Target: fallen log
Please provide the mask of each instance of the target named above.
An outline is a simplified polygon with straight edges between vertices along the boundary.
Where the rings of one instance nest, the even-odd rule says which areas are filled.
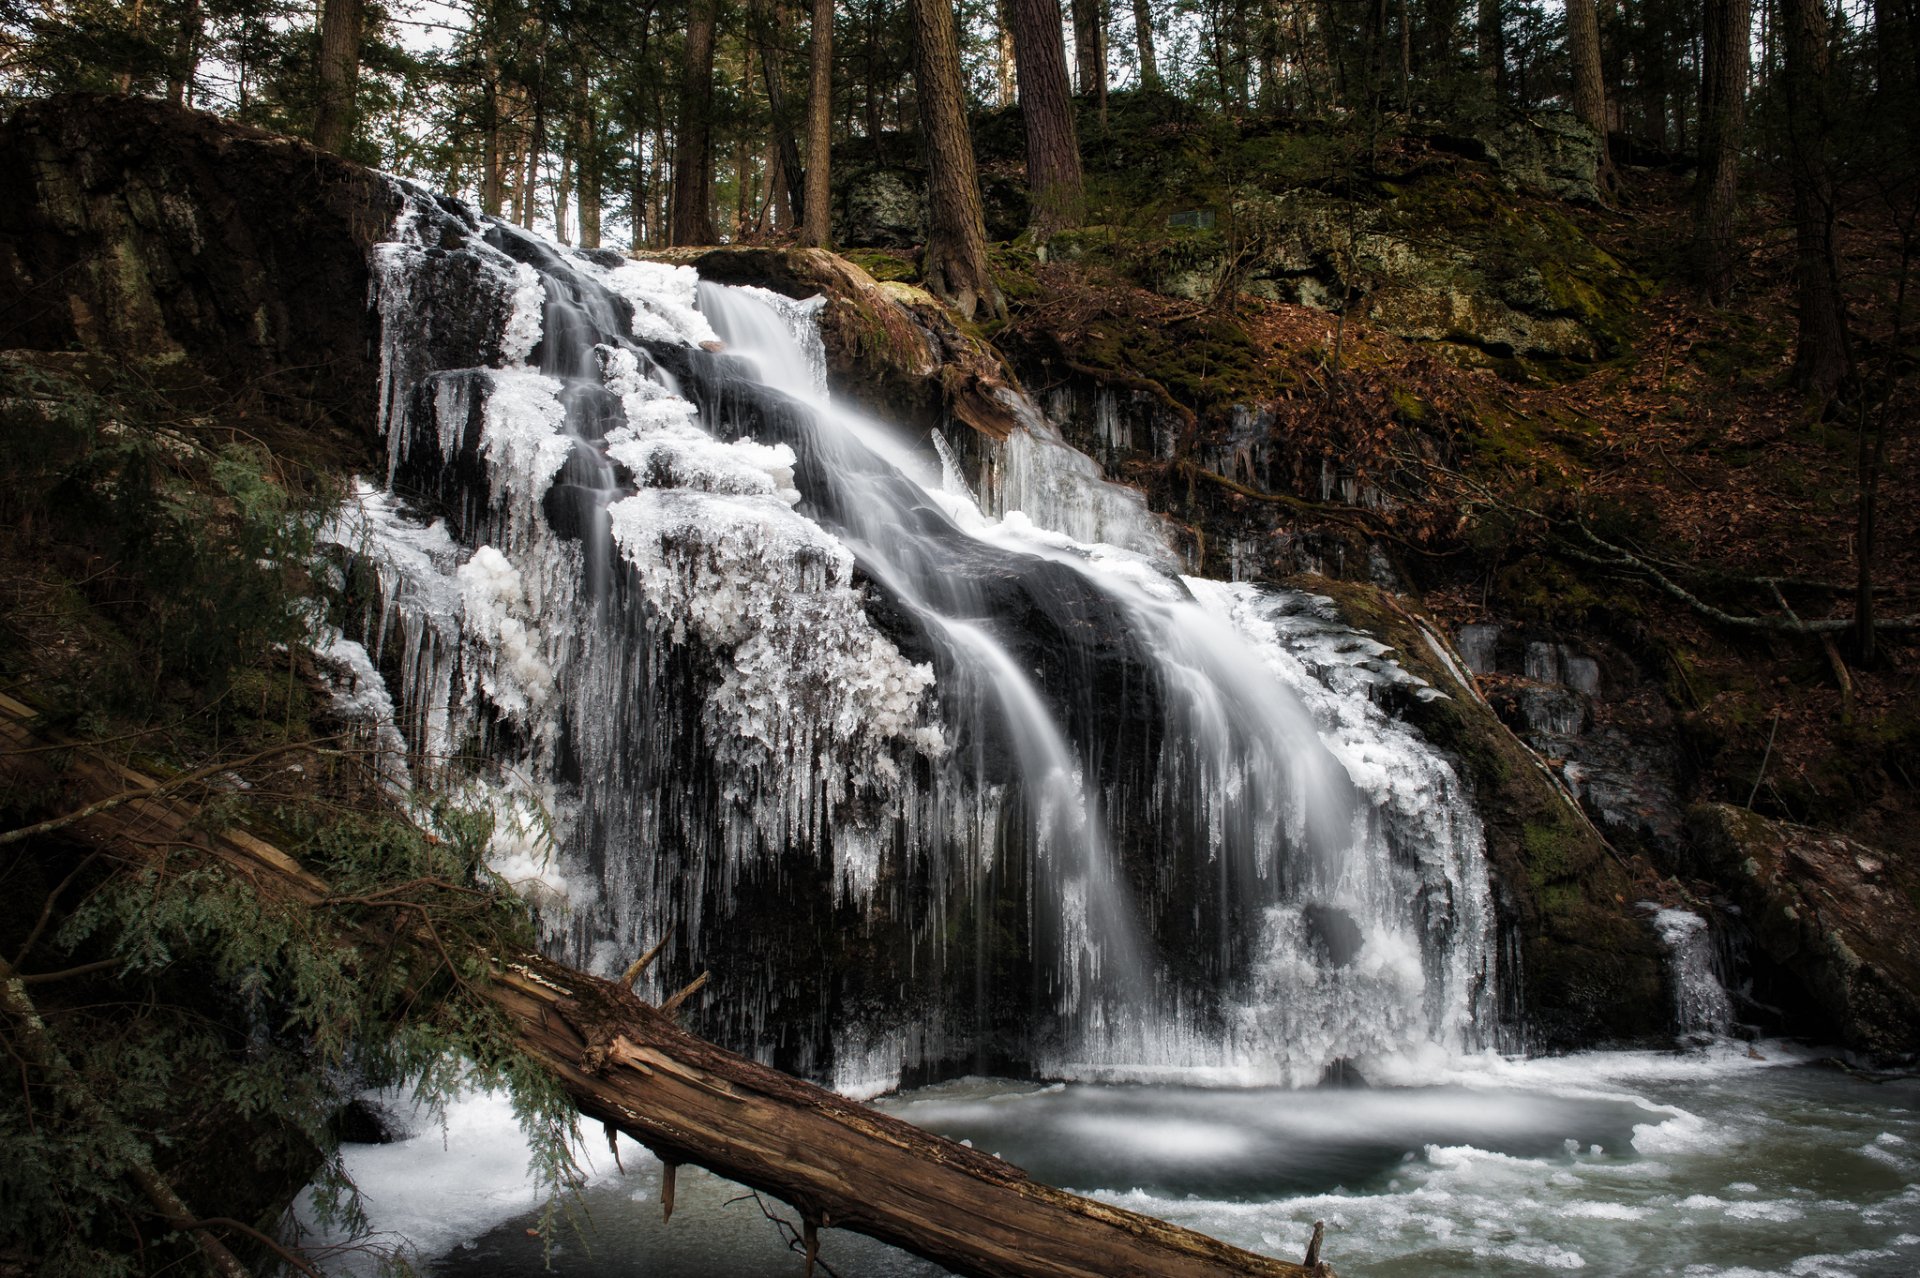
[[[1013,1165],[732,1053],[692,1035],[621,985],[566,968],[535,953],[496,956],[486,994],[510,1019],[527,1054],[552,1072],[583,1115],[626,1133],[671,1165],[690,1163],[784,1200],[799,1210],[809,1233],[831,1226],[865,1233],[962,1274],[993,1278],[1205,1278],[1331,1274],[1247,1252],[1192,1231],[1035,1182]],[[194,846],[239,874],[270,898],[317,904],[329,896],[328,886],[279,849],[238,829],[208,832],[194,822],[198,809],[165,785],[75,746],[57,774],[78,815],[59,824],[57,837],[139,859],[158,846]],[[51,764],[31,708],[0,695],[0,780],[43,786]]]

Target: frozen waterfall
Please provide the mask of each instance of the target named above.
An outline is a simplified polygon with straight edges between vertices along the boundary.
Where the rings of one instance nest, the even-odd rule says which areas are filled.
[[[814,303],[699,282],[691,269],[568,250],[420,194],[373,258],[390,469],[329,532],[365,582],[344,639],[361,642],[390,684],[412,777],[477,794],[504,814],[545,813],[546,879],[568,889],[540,906],[551,946],[565,958],[609,974],[671,932],[658,988],[713,970],[703,1032],[774,1063],[862,1091],[964,1070],[1311,1084],[1334,1064],[1477,1049],[1494,1029],[1494,925],[1477,819],[1448,762],[1380,708],[1382,687],[1418,684],[1311,596],[1187,577],[1139,495],[1110,484],[1024,399],[1010,405],[1024,424],[977,477],[957,473],[953,450],[848,412],[828,395]],[[521,837],[504,860],[530,860]]]

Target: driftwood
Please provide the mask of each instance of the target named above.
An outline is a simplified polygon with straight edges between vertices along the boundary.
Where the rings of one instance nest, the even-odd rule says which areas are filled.
[[[531,953],[497,957],[488,995],[513,1021],[525,1051],[553,1072],[583,1115],[619,1130],[651,1149],[670,1167],[691,1163],[784,1200],[800,1211],[810,1239],[826,1226],[854,1230],[895,1245],[961,1274],[995,1278],[1172,1278],[1329,1273],[1254,1254],[1186,1229],[1034,1182],[1015,1166],[719,1048],[682,1030],[664,1011],[645,1004],[624,985],[591,977]],[[208,834],[194,824],[195,808],[159,783],[76,747],[57,776],[77,811],[110,796],[115,800],[61,825],[58,837],[131,857],[146,856],[156,844],[198,847],[274,898],[315,904],[329,896],[327,885],[280,850],[237,829]],[[50,763],[29,708],[0,695],[0,779],[45,785]]]

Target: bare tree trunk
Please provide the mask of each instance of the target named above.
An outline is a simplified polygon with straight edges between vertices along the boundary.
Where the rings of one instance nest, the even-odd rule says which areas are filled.
[[[776,184],[769,188],[768,201],[785,200],[786,206],[781,225],[793,226],[798,211],[804,208],[805,196],[799,148],[793,135],[790,102],[777,35],[787,27],[789,16],[784,0],[752,0],[750,11],[754,20],[755,42],[770,111],[768,171]]]
[[[1411,114],[1410,88],[1412,63],[1411,25],[1409,17],[1407,0],[1397,0],[1397,19],[1399,26],[1399,66],[1401,111]]]
[[[1019,90],[1026,141],[1026,167],[1031,199],[1030,222],[1035,238],[1043,244],[1055,231],[1079,225],[1083,212],[1083,176],[1071,95],[1068,87],[1059,0],[1006,0],[1006,8],[1013,27],[1019,75]]]
[[[800,244],[824,248],[831,245],[831,203],[830,174],[834,0],[813,0],[807,119],[807,150]]]
[[[539,177],[547,141],[547,131],[544,102],[537,97],[532,105],[533,121],[524,159],[525,165],[521,179],[520,226],[531,230],[536,220],[539,188]]]
[[[1828,14],[1823,0],[1783,0],[1781,17],[1786,43],[1786,104],[1788,144],[1797,250],[1798,336],[1794,374],[1798,383],[1826,400],[1835,394],[1852,369],[1835,238],[1835,196],[1828,158],[1831,131],[1828,64]]]
[[[578,117],[575,149],[579,208],[579,245],[586,250],[600,248],[602,234],[601,215],[602,191],[601,156],[598,123],[590,90],[582,101]]]
[[[500,216],[504,193],[501,103],[497,71],[489,59],[485,72],[482,127],[483,133],[480,185],[480,200],[483,211],[492,216]]]
[[[321,22],[319,65],[319,97],[313,129],[313,143],[324,150],[340,152],[351,136],[355,120],[355,107],[363,17],[363,0],[325,0]]]
[[[653,211],[650,197],[654,187],[647,179],[647,129],[635,129],[634,134],[634,178],[628,199],[628,217],[633,220],[626,233],[626,246],[636,252],[647,247],[647,226],[653,225]]]
[[[1572,70],[1572,101],[1575,115],[1595,132],[1599,142],[1599,159],[1595,182],[1604,196],[1611,196],[1617,188],[1618,180],[1609,152],[1609,125],[1602,67],[1601,49],[1595,0],[1566,0],[1567,39]]]
[[[168,83],[168,101],[175,106],[191,105],[192,88],[198,61],[198,49],[203,27],[203,16],[200,0],[188,0],[169,62]]]
[[[1076,78],[1079,94],[1093,98],[1098,108],[1103,130],[1106,122],[1106,97],[1107,69],[1105,29],[1106,23],[1105,0],[1071,0],[1071,14],[1075,35]]]
[[[1015,43],[1011,18],[1008,12],[1007,0],[996,0],[995,10],[996,24],[995,63],[995,104],[1002,108],[1013,106],[1016,100],[1017,84]]]
[[[1503,0],[1478,0],[1476,29],[1476,60],[1481,73],[1493,86],[1496,100],[1504,100],[1507,94],[1506,55]]]
[[[1162,86],[1156,55],[1151,6],[1151,0],[1132,0],[1140,81],[1138,86],[1144,90],[1158,91]]]
[[[1725,305],[1734,280],[1734,219],[1737,197],[1738,162],[1742,143],[1751,40],[1751,0],[1706,0],[1704,11],[1704,52],[1699,115],[1699,163],[1694,191],[1694,262],[1703,290],[1714,305]]]
[[[713,92],[715,0],[692,0],[686,42],[686,60],[683,72],[676,129],[672,185],[672,208],[668,231],[668,243],[675,246],[714,243],[711,206],[712,165],[711,112]]]
[[[570,231],[570,206],[572,198],[573,170],[577,162],[577,153],[574,144],[572,131],[564,129],[558,168],[554,181],[554,206],[555,237],[562,245],[571,245]]]
[[[927,290],[951,303],[967,320],[982,312],[997,318],[1006,316],[1005,301],[993,279],[987,261],[983,211],[978,182],[978,173],[968,124],[954,12],[949,0],[910,0],[914,34],[915,77],[921,130],[928,164],[929,233],[922,267]]]

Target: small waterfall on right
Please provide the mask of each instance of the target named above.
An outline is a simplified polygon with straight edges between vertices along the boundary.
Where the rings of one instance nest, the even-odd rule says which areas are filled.
[[[1734,1015],[1731,1000],[1719,974],[1712,934],[1707,920],[1699,914],[1646,902],[1641,907],[1655,911],[1650,922],[1669,952],[1669,968],[1673,989],[1675,1025],[1678,1037],[1686,1041],[1703,1041],[1723,1037],[1733,1029]]]

